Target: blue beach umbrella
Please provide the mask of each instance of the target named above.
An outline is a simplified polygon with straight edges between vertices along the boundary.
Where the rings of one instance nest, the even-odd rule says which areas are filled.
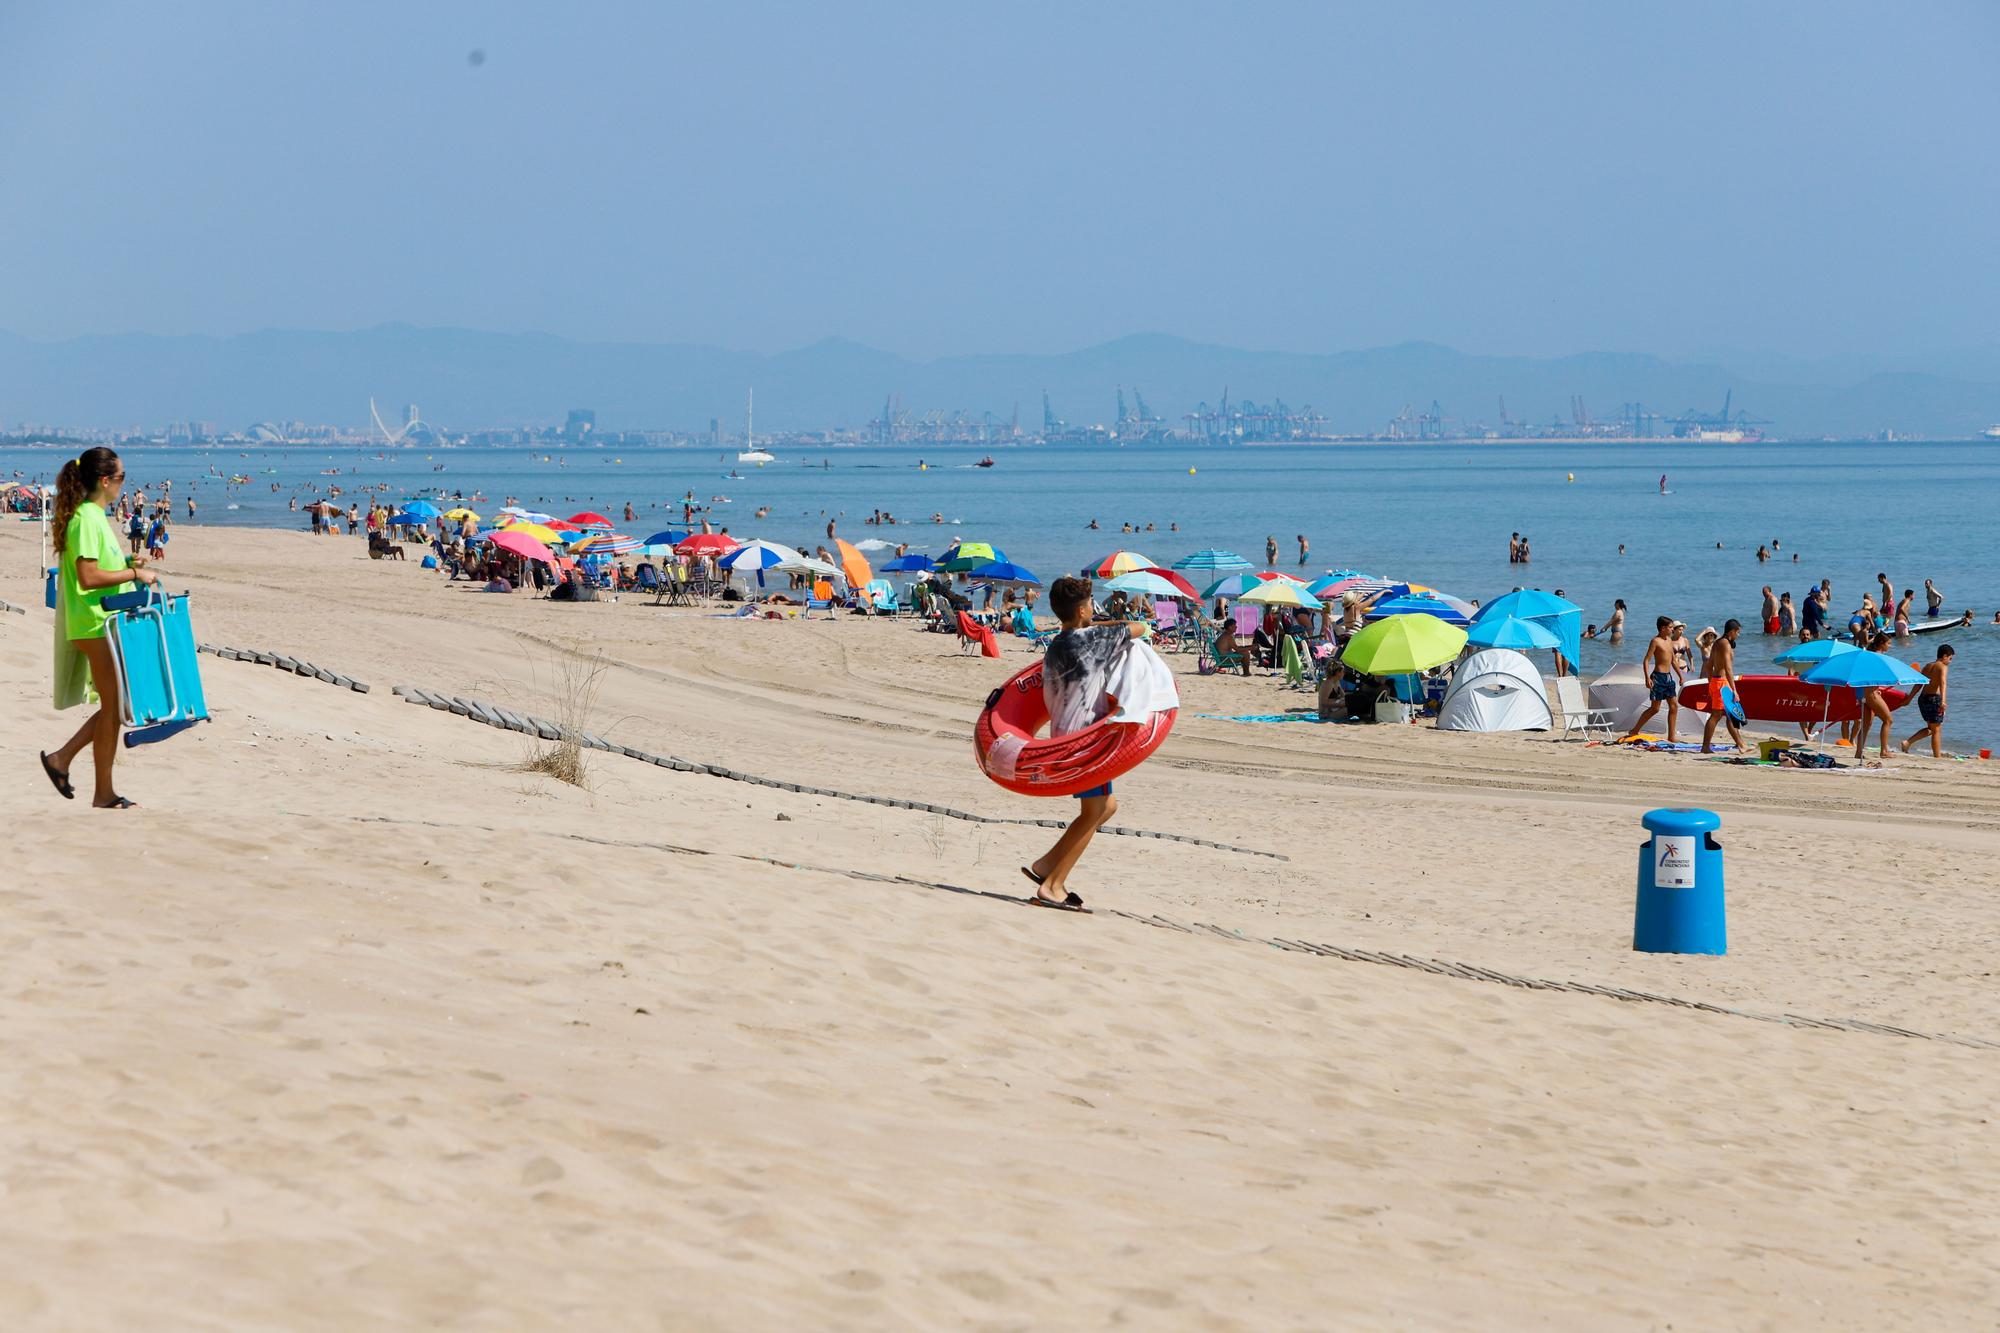
[[[424,521],[438,516],[443,512],[437,505],[428,500],[416,499],[405,503],[402,508],[402,512],[410,514],[420,515]]]
[[[1511,616],[1505,616],[1474,623],[1468,631],[1468,642],[1479,647],[1502,648],[1519,650],[1554,649],[1560,646],[1560,637],[1543,624]]]
[[[647,537],[644,544],[649,547],[655,546],[676,547],[689,536],[689,532],[678,530],[664,530]],[[528,521],[539,521],[529,517]]]
[[[1804,673],[1802,678],[1806,683],[1830,688],[1841,687],[1860,689],[1923,685],[1927,678],[1903,662],[1885,654],[1858,650],[1833,655]]]
[[[1511,616],[1540,623],[1557,634],[1561,642],[1557,650],[1574,667],[1581,659],[1582,608],[1564,599],[1536,589],[1522,589],[1498,597],[1478,608],[1472,619],[1474,623]]]
[[[1187,595],[1162,575],[1146,570],[1137,570],[1120,575],[1107,581],[1104,586],[1107,591],[1158,598],[1178,598]]]
[[[929,571],[934,568],[933,563],[928,557],[914,553],[910,553],[892,560],[879,568],[885,572]]]
[[[1174,562],[1171,567],[1178,571],[1192,571],[1217,576],[1248,571],[1254,568],[1251,562],[1236,553],[1218,548],[1210,548],[1194,552]]]
[[[1464,626],[1470,623],[1468,617],[1457,608],[1441,599],[1417,593],[1407,593],[1378,599],[1368,608],[1367,619],[1374,620],[1397,615],[1419,614],[1433,616],[1451,625]]]
[[[720,558],[718,563],[727,568],[746,572],[766,570],[782,564],[798,562],[804,558],[800,552],[780,544],[759,540],[743,544]]]
[[[1816,639],[1802,642],[1780,652],[1773,659],[1778,665],[1795,665],[1819,663],[1833,657],[1860,651],[1855,645],[1838,639]]]
[[[969,570],[968,578],[978,581],[1039,585],[1041,581],[1033,572],[1010,561],[992,561]],[[892,565],[886,568],[896,568]]]
[[[425,516],[413,510],[406,510],[392,515],[389,520],[390,524],[394,526],[420,527],[428,524],[430,516]],[[436,512],[434,508],[431,516],[435,516]]]

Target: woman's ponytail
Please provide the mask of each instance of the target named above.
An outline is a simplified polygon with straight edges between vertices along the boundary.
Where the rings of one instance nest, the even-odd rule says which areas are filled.
[[[118,455],[111,449],[99,446],[85,451],[77,458],[64,463],[58,474],[53,519],[53,543],[58,556],[64,554],[69,523],[75,513],[104,478],[115,473],[118,466]]]

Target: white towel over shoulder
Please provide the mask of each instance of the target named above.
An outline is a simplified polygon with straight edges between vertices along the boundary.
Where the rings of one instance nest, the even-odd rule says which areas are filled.
[[[1147,721],[1153,714],[1179,708],[1179,697],[1171,670],[1149,644],[1135,640],[1119,656],[1107,683],[1107,691],[1115,701],[1115,707],[1107,720],[1116,722],[1139,723]]]

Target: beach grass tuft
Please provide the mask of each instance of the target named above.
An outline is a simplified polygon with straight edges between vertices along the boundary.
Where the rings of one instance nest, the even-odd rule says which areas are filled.
[[[588,766],[582,737],[591,729],[606,668],[604,656],[574,648],[555,655],[551,677],[557,739],[538,742],[522,765],[525,772],[541,774],[580,788],[587,787]]]

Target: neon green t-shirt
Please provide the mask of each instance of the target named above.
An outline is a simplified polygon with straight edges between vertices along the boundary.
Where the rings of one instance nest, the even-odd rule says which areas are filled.
[[[106,614],[100,605],[105,596],[128,589],[118,587],[85,590],[79,586],[76,567],[78,559],[93,559],[104,572],[121,571],[129,566],[103,507],[89,501],[79,505],[67,526],[60,575],[60,601],[67,639],[104,638]]]

